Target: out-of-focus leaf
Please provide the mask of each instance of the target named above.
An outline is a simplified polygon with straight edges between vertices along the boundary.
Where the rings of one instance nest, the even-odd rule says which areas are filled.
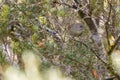
[[[109,39],[110,43],[110,46],[113,46],[115,41],[115,39],[113,35],[110,35]]]
[[[2,12],[0,14],[0,18],[3,19],[7,19],[9,14],[10,14],[10,9],[8,5],[3,5]]]
[[[67,15],[65,10],[60,10],[56,13],[58,13],[58,16],[65,17],[63,16]]]
[[[104,8],[106,11],[108,7],[108,3],[107,0],[104,0]]]
[[[99,79],[99,75],[96,70],[93,70],[93,75],[98,79]]]
[[[38,32],[39,28],[38,26],[32,26],[32,30],[35,32]]]
[[[38,36],[35,32],[32,36],[32,41],[33,43],[36,42],[37,38],[38,40]]]
[[[45,43],[41,41],[40,41],[38,42],[37,42],[39,47],[41,48],[45,48]]]
[[[47,24],[47,20],[46,19],[44,16],[39,16],[39,21],[40,19],[41,24],[46,25]]]

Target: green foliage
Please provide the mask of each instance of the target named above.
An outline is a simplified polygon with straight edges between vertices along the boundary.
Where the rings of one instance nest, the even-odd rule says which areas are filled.
[[[83,18],[86,18],[86,14],[88,17],[99,18],[101,14],[103,15],[103,19],[107,20],[106,17],[108,17],[109,13],[109,8],[108,3],[100,0],[89,0],[90,4],[89,6],[85,6],[86,2],[82,0],[81,5],[82,3],[82,7],[78,8],[78,12],[69,7],[73,5],[74,4],[72,0],[67,0],[69,1],[62,2],[62,0],[57,0],[53,1],[54,0],[23,0],[20,2],[18,1],[14,3],[7,1],[3,4],[0,10],[0,59],[0,63],[3,63],[8,61],[6,60],[5,62],[6,56],[7,55],[3,55],[4,53],[2,45],[9,45],[11,50],[13,51],[13,54],[18,55],[18,61],[21,61],[21,55],[24,50],[32,50],[38,53],[36,54],[40,56],[41,56],[42,60],[40,70],[44,72],[44,71],[52,66],[56,66],[61,68],[61,70],[63,70],[66,75],[71,76],[77,80],[87,80],[87,79],[91,80],[95,80],[95,74],[94,76],[92,70],[96,68],[96,63],[98,59],[96,58],[95,54],[91,50],[94,46],[92,41],[91,40],[91,36],[92,36],[87,25],[84,27],[86,28],[84,33],[78,37],[71,36],[69,33],[69,27],[71,24],[79,22],[84,24]],[[110,15],[109,28],[112,28],[108,31],[113,31],[113,33],[118,36],[119,30],[117,32],[115,28],[119,28],[119,21],[120,17],[119,12],[120,14],[119,8],[112,7],[113,10]],[[58,1],[58,4],[54,2]],[[11,38],[8,41],[7,38]],[[79,14],[81,18],[78,17]],[[113,35],[114,38],[114,34],[111,35]],[[86,13],[85,12],[89,11]],[[104,25],[103,28],[104,30]],[[46,29],[51,29],[49,30]]]
[[[5,58],[4,54],[3,56],[2,53],[2,48],[0,48],[0,64],[2,64],[4,62]]]
[[[1,15],[0,13],[0,18],[4,20],[3,21],[7,19],[8,18],[10,13],[10,9],[8,5],[3,5]]]
[[[57,66],[61,68],[66,74],[67,75],[73,76],[77,80],[82,79],[82,74],[83,73],[78,71],[83,69],[83,67],[82,66],[80,70],[79,66],[81,66],[80,62],[81,63],[84,65],[89,66],[95,62],[93,61],[92,60],[90,65],[89,59],[90,60],[92,55],[89,49],[84,46],[78,42],[72,40],[72,42],[68,41],[66,41],[68,47],[65,49],[62,48],[62,45],[66,38],[67,39],[69,40],[69,37],[66,37],[65,39],[62,37],[63,35],[68,36],[70,36],[68,34],[66,35],[66,32],[62,31],[64,30],[64,26],[68,26],[68,24],[62,23],[58,23],[61,21],[54,20],[60,17],[63,18],[60,20],[66,20],[62,22],[68,21],[66,22],[69,23],[69,17],[71,13],[69,13],[69,8],[62,5],[56,6],[58,7],[52,5],[52,1],[48,0],[38,1],[32,0],[30,1],[29,1],[17,4],[5,3],[2,7],[0,17],[1,18],[0,23],[1,21],[0,28],[0,36],[3,37],[4,37],[2,41],[1,39],[1,44],[7,44],[7,37],[10,37],[10,46],[13,52],[13,54],[18,55],[18,61],[20,61],[22,60],[19,60],[21,55],[24,50],[28,50],[39,51],[38,54],[40,56],[44,56],[41,58],[45,58],[46,59],[42,61],[42,65],[40,68],[40,70],[44,72],[44,71],[52,66]],[[61,37],[63,38],[63,42],[56,39],[53,34],[50,33],[45,30],[46,26],[47,25],[51,25],[46,27],[52,27],[52,29],[53,31],[60,32]],[[5,57],[3,54],[3,52],[4,51],[0,50],[0,63],[4,63]],[[71,69],[71,74],[67,73],[66,69],[64,68],[68,67],[69,66],[74,69],[76,70],[72,71]],[[88,69],[88,67],[86,67],[85,70],[86,72]],[[62,24],[61,29],[60,26],[58,24]],[[93,56],[93,60],[95,59]],[[92,75],[91,72],[90,75]],[[17,63],[20,64],[22,63]],[[80,75],[81,75],[81,76],[77,76]],[[39,24],[40,22],[40,26]],[[12,29],[13,27],[13,31]]]

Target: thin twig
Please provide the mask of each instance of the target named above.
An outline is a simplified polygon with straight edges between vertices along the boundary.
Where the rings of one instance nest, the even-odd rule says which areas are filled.
[[[70,8],[77,9],[77,6],[76,5],[72,5],[72,6],[66,3],[62,2],[62,3],[56,1],[52,3],[63,5],[68,6]]]
[[[108,65],[107,63],[102,60],[99,56],[100,55],[97,55],[96,51],[91,48],[86,44],[82,42],[82,43],[86,48],[91,49],[89,50],[95,54],[95,55],[105,66]]]
[[[108,2],[110,7],[108,18],[105,26],[106,34],[106,35],[108,46],[110,46],[109,35],[109,25],[110,17],[112,9],[112,7],[111,3]]]

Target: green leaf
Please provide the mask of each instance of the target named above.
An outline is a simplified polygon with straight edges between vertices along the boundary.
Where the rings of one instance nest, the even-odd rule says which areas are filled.
[[[10,13],[10,7],[7,5],[3,5],[3,8],[1,13],[0,14],[0,18],[4,20],[5,19],[7,19]]]

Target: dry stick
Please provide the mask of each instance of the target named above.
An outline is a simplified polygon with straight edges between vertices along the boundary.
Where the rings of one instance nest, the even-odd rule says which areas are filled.
[[[76,5],[72,5],[72,6],[66,3],[62,3],[56,1],[52,3],[63,5],[64,5],[70,8],[77,9],[77,6]]]
[[[5,48],[4,50],[6,51],[5,57],[9,57],[8,58],[10,62],[11,65],[13,63],[10,57],[12,56],[8,55],[9,53],[9,51],[7,49],[8,42],[7,44],[2,36],[1,40],[2,39],[3,44]],[[3,29],[2,32],[3,33],[4,33]],[[7,35],[8,35],[8,34],[7,33]],[[2,48],[3,48],[3,47],[2,46]]]
[[[112,9],[112,5],[109,3],[110,8],[108,17],[107,21],[105,25],[106,35],[108,46],[110,46],[109,35],[109,25],[110,17]]]

